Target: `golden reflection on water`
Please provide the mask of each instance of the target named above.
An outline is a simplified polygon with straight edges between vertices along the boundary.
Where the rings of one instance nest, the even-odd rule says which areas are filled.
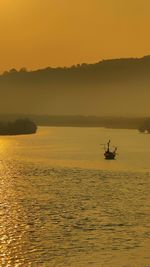
[[[1,156],[2,159],[3,155],[4,154],[5,154],[7,150],[7,149],[9,146],[9,140],[8,142],[6,138],[1,138],[0,141],[0,146]]]
[[[15,158],[15,154],[14,152],[17,139],[16,137],[14,138],[7,137],[5,138],[1,138],[0,143],[0,266],[25,266],[25,264],[29,264],[26,266],[30,266],[30,262],[26,256],[28,249],[28,245],[30,237],[30,220],[28,215],[28,211],[22,203],[23,201],[23,190],[24,184],[18,183],[18,179],[22,180],[21,166],[16,163]]]
[[[0,226],[1,224],[0,231],[0,235],[1,239],[0,246],[0,262],[1,266],[14,266],[11,264],[20,264],[21,262],[20,256],[22,253],[24,241],[24,231],[21,227],[20,222],[20,215],[23,221],[27,220],[25,212],[22,208],[18,202],[18,198],[17,193],[15,189],[15,185],[14,181],[15,177],[15,171],[9,163],[1,162],[0,169],[0,174],[1,178],[0,185]],[[7,147],[5,143],[3,143],[3,147],[1,144],[2,152],[3,153]]]
[[[141,267],[143,263],[145,267],[148,263],[148,239],[149,209],[148,205],[150,173],[139,173],[127,171],[117,172],[121,165],[121,161],[125,161],[125,156],[113,162],[99,160],[102,154],[99,150],[95,153],[98,141],[99,133],[96,128],[97,141],[89,142],[89,136],[83,144],[85,128],[79,139],[80,129],[73,130],[61,129],[62,137],[60,138],[60,129],[44,129],[35,136],[7,137],[0,139],[0,266],[14,267],[19,266],[52,266],[71,267],[90,266],[97,267],[101,266],[114,267],[132,266]],[[145,138],[147,144],[147,137],[136,136],[137,140]],[[127,154],[131,158],[130,151],[124,150]],[[90,130],[93,137],[95,130]],[[147,156],[148,150],[146,145],[146,154]],[[73,138],[71,132],[75,132]],[[123,138],[119,137],[119,143]],[[133,158],[132,164],[136,163]]]

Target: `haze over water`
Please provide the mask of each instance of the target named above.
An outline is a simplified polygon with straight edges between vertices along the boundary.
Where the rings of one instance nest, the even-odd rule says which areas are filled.
[[[150,221],[149,216],[149,195],[150,171],[149,156],[150,146],[148,134],[140,134],[134,130],[115,130],[99,128],[71,128],[40,127],[37,135],[27,136],[0,137],[0,174],[1,178],[0,183],[0,266],[44,266],[83,267],[90,266],[97,267],[101,266],[114,267],[148,267],[150,263],[148,238]],[[110,137],[113,144],[118,146],[118,155],[116,161],[104,161],[103,156],[103,144],[107,142]]]

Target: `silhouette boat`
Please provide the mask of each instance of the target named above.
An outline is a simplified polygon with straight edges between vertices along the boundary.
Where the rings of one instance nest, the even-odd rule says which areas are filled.
[[[110,149],[110,139],[107,144],[107,148],[105,148],[104,156],[106,160],[114,160],[116,156],[117,147],[116,146],[112,152]]]

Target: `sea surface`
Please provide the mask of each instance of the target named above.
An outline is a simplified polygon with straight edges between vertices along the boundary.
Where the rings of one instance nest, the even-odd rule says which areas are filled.
[[[141,134],[135,130],[126,130],[95,128],[48,127],[40,127],[36,135],[10,136],[0,136],[0,266],[15,267],[19,266],[62,267],[150,267],[150,241],[149,237],[150,231],[150,134]],[[118,145],[117,159],[113,161],[106,161],[103,157],[103,147],[110,137],[112,145]]]

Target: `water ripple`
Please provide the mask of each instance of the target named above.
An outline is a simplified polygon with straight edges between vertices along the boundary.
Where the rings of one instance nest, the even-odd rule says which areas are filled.
[[[139,252],[143,253],[142,260],[146,266],[149,260],[145,250],[145,243],[148,241],[150,220],[149,215],[149,183],[150,173],[112,172],[74,168],[52,168],[36,164],[17,161],[2,161],[0,168],[0,246],[0,266],[72,266],[99,266],[99,259],[104,264],[100,266],[110,266],[109,264],[109,255],[114,256],[119,252],[120,258],[130,251],[131,259],[132,263],[135,259]],[[108,256],[106,261],[106,252]],[[139,266],[142,266],[139,260]]]

